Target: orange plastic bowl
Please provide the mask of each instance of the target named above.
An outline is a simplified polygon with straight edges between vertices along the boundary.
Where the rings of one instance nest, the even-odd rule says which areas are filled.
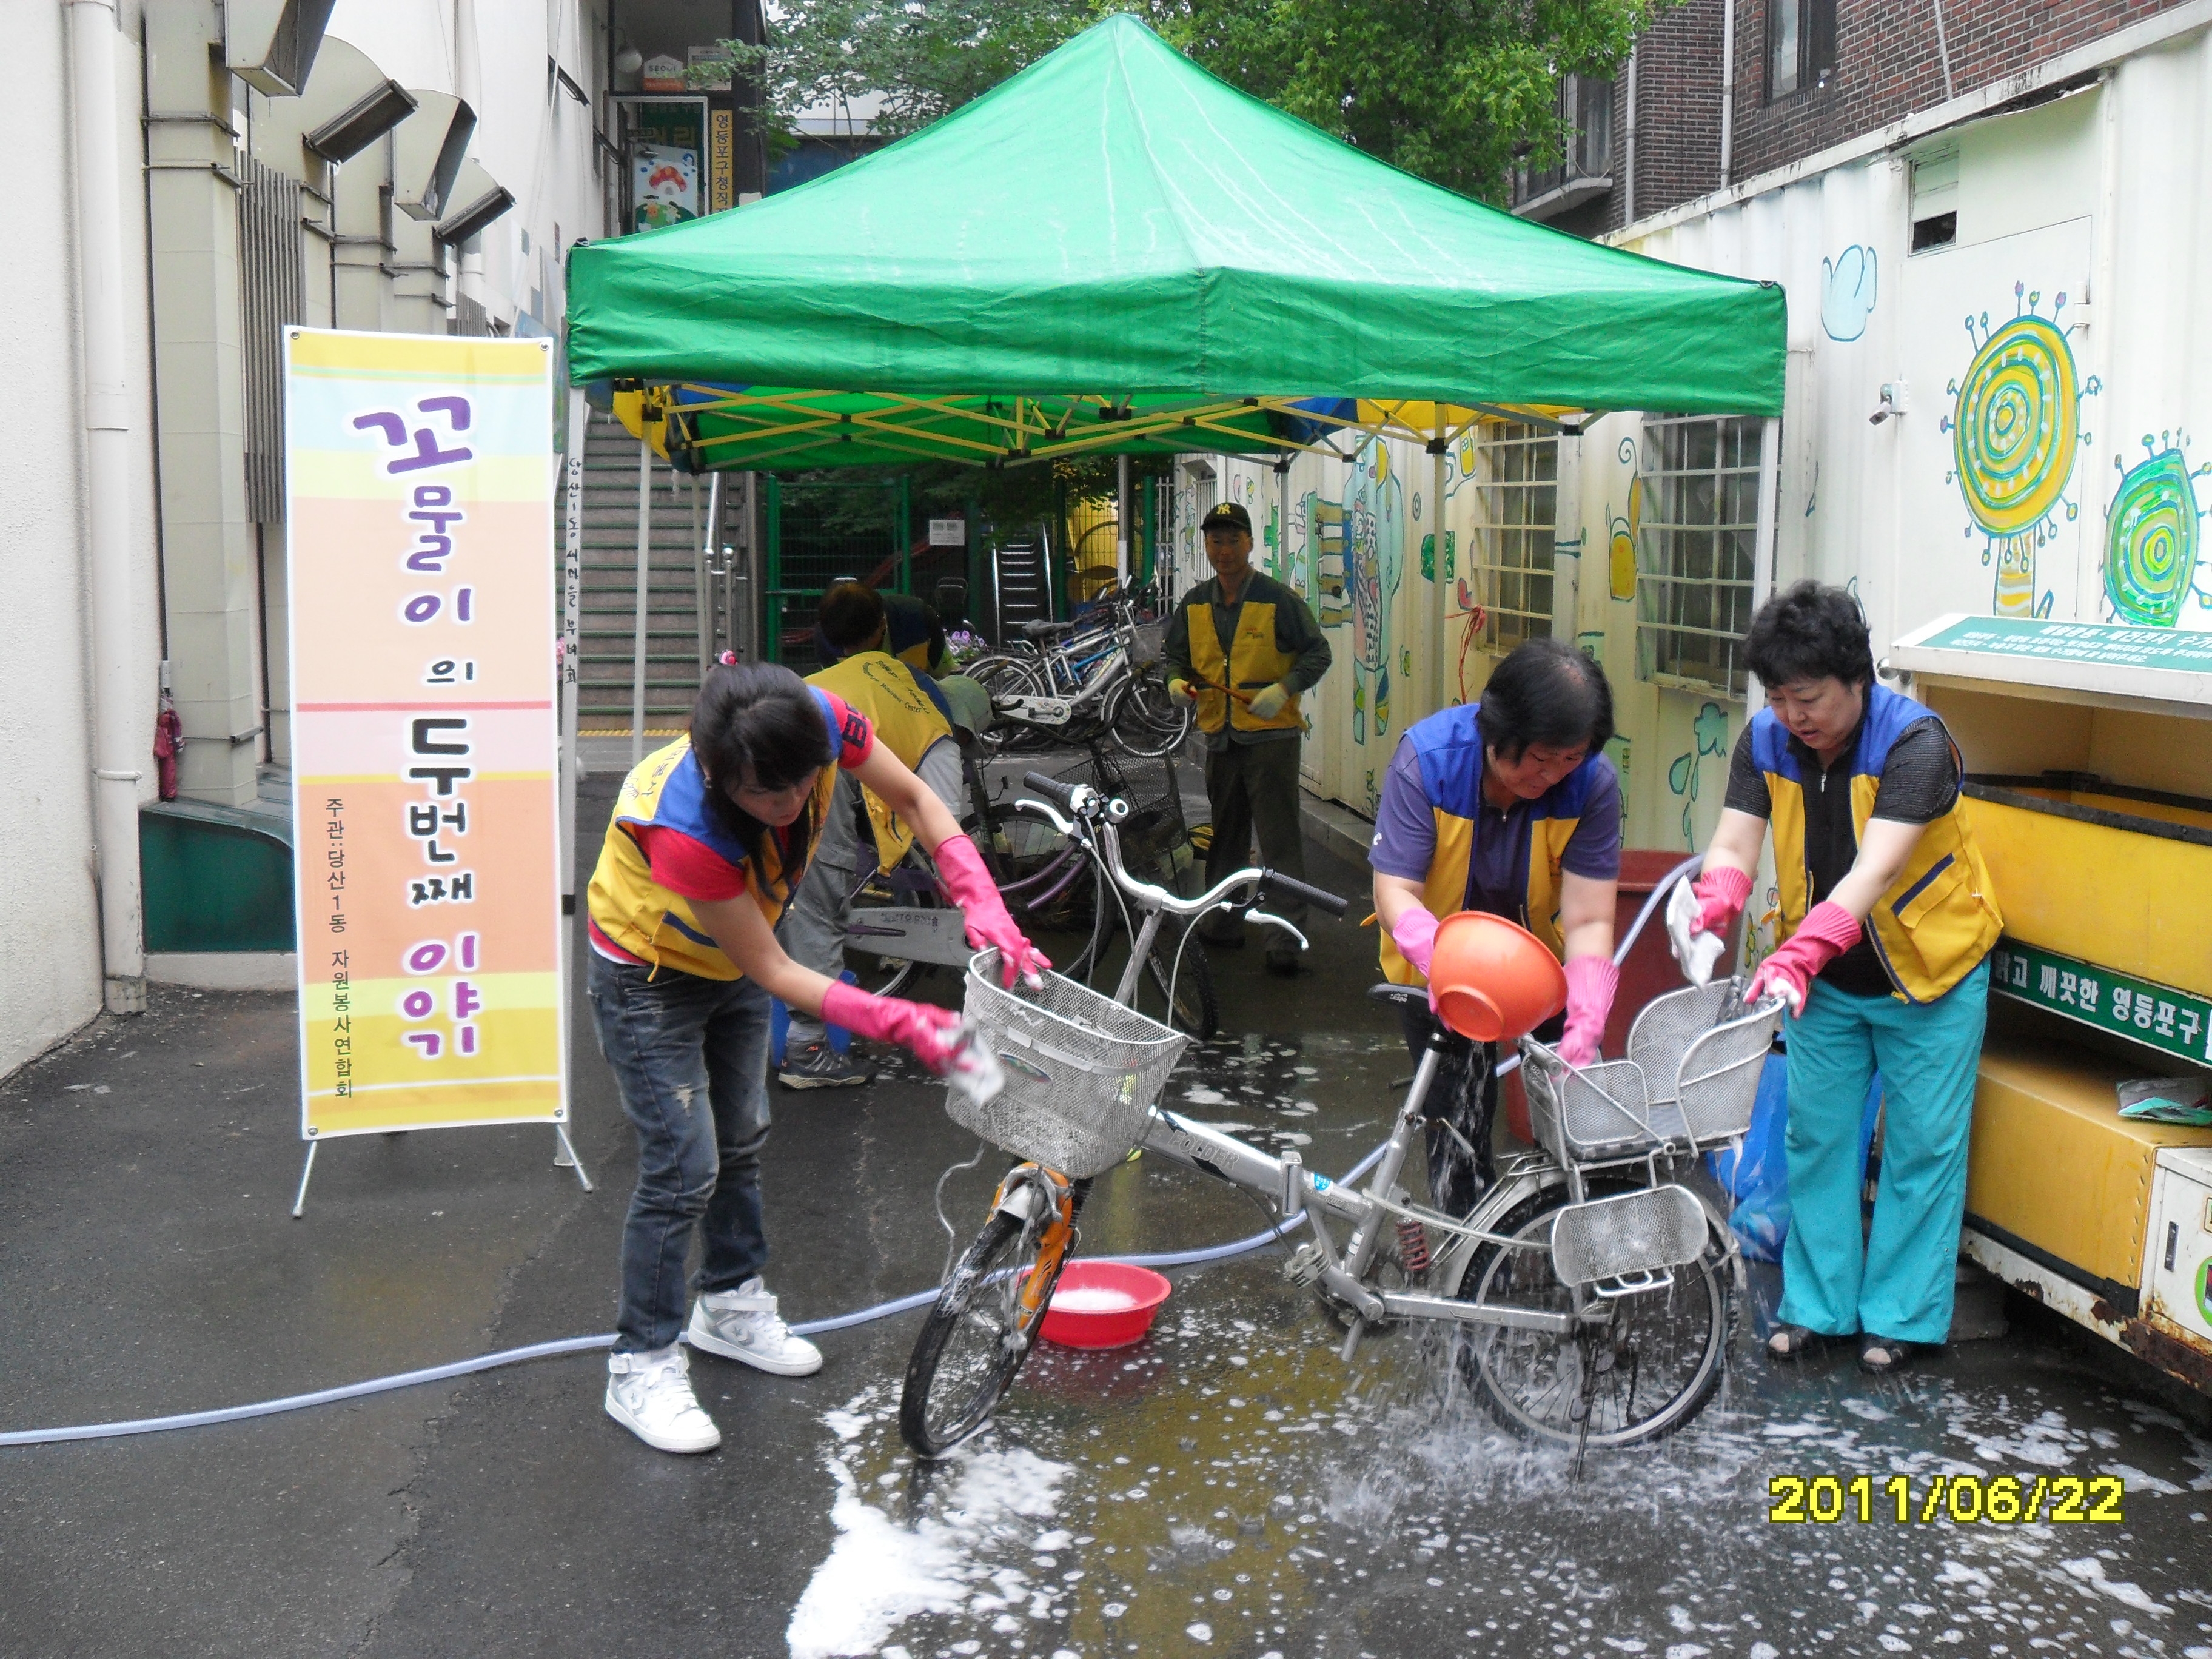
[[[1565,1007],[1567,987],[1563,967],[1547,947],[1529,932],[1504,917],[1484,912],[1462,911],[1443,920],[1436,936],[1430,981],[1440,1017],[1457,1034],[1483,1042],[1510,1041],[1523,1036]]]

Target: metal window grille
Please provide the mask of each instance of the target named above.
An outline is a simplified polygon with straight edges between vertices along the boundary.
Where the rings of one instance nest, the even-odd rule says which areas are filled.
[[[1741,645],[1751,619],[1761,422],[1752,418],[1662,417],[1645,421],[1639,458],[1644,507],[1637,552],[1639,665],[1644,678],[1741,696],[1747,687]]]
[[[1549,636],[1553,631],[1554,549],[1558,471],[1558,437],[1522,423],[1483,428],[1474,453],[1478,522],[1471,562],[1486,616],[1479,640],[1483,648],[1504,653],[1529,638]]]
[[[270,526],[284,520],[283,328],[302,321],[303,297],[300,184],[249,155],[239,156],[243,186],[239,196],[246,483],[250,511],[256,522]]]
[[[1584,180],[1609,183],[1613,163],[1613,81],[1567,74],[1559,77],[1555,107],[1560,148],[1559,157],[1543,167],[1515,167],[1510,175],[1511,202],[1515,207]]]

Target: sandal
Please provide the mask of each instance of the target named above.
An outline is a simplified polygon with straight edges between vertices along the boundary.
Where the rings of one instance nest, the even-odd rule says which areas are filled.
[[[1771,1334],[1765,1345],[1768,1357],[1774,1361],[1792,1362],[1826,1347],[1832,1339],[1826,1334],[1800,1325],[1784,1323],[1777,1326]]]
[[[1875,1376],[1890,1375],[1903,1368],[1908,1360],[1927,1345],[1869,1335],[1862,1341],[1858,1361],[1861,1370]]]

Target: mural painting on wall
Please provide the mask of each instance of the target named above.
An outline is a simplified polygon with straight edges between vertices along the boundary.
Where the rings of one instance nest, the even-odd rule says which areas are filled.
[[[1632,470],[1626,514],[1615,515],[1607,507],[1608,576],[1610,595],[1614,601],[1629,602],[1635,599],[1637,589],[1636,550],[1641,521],[1644,483],[1638,465],[1638,447],[1634,438],[1624,438],[1619,447],[1619,459]]]
[[[1386,447],[1370,438],[1358,451],[1343,501],[1345,558],[1353,638],[1353,678],[1352,734],[1355,743],[1366,744],[1370,723],[1378,741],[1389,729],[1391,678],[1389,637],[1391,604],[1401,585],[1404,535],[1401,520],[1401,486],[1392,472]]]
[[[1822,258],[1821,319],[1825,334],[1839,343],[1856,341],[1863,335],[1869,319],[1875,308],[1877,289],[1877,260],[1874,249],[1853,244],[1845,247],[1834,259]]]
[[[1697,845],[1693,811],[1699,798],[1703,763],[1707,757],[1727,757],[1728,715],[1720,704],[1709,701],[1702,703],[1692,722],[1693,748],[1673,760],[1667,775],[1671,793],[1682,799],[1681,830],[1685,847],[1694,849]]]
[[[2068,296],[2057,294],[2050,319],[2036,313],[2041,295],[2015,283],[2015,317],[1992,329],[1986,313],[1963,320],[1975,352],[1963,380],[1948,385],[1956,400],[1953,415],[1942,424],[1953,434],[1954,472],[1972,522],[1963,532],[1971,538],[1978,526],[1984,538],[1983,563],[1994,566],[1993,611],[2000,616],[2047,617],[2054,602],[2051,590],[2038,591],[2036,550],[2056,535],[2061,514],[2069,522],[2078,517],[2079,504],[2066,497],[2082,434],[2080,430],[2081,399],[2100,390],[2095,376],[2081,383],[2061,318]]]
[[[1325,629],[1342,626],[1350,622],[1352,613],[1347,587],[1345,538],[1346,513],[1343,505],[1322,501],[1317,492],[1309,492],[1302,497],[1301,515],[1308,526],[1305,566],[1310,572],[1313,589],[1307,596],[1315,607],[1319,625]]]
[[[2130,469],[2117,454],[2112,464],[2122,477],[2107,511],[2106,538],[2102,565],[2106,595],[2113,619],[2130,625],[2174,628],[2188,609],[2193,624],[2204,626],[2212,593],[2197,584],[2198,520],[2205,514],[2198,504],[2194,478],[2212,476],[2212,462],[2191,469],[2185,455],[2185,434],[2177,431],[2142,436],[2147,458]]]

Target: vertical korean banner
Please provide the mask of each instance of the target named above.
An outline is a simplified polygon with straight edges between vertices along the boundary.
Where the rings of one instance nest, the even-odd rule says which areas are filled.
[[[410,1127],[566,1120],[559,881],[551,343],[287,330],[287,433],[303,1136],[313,1139]]]

